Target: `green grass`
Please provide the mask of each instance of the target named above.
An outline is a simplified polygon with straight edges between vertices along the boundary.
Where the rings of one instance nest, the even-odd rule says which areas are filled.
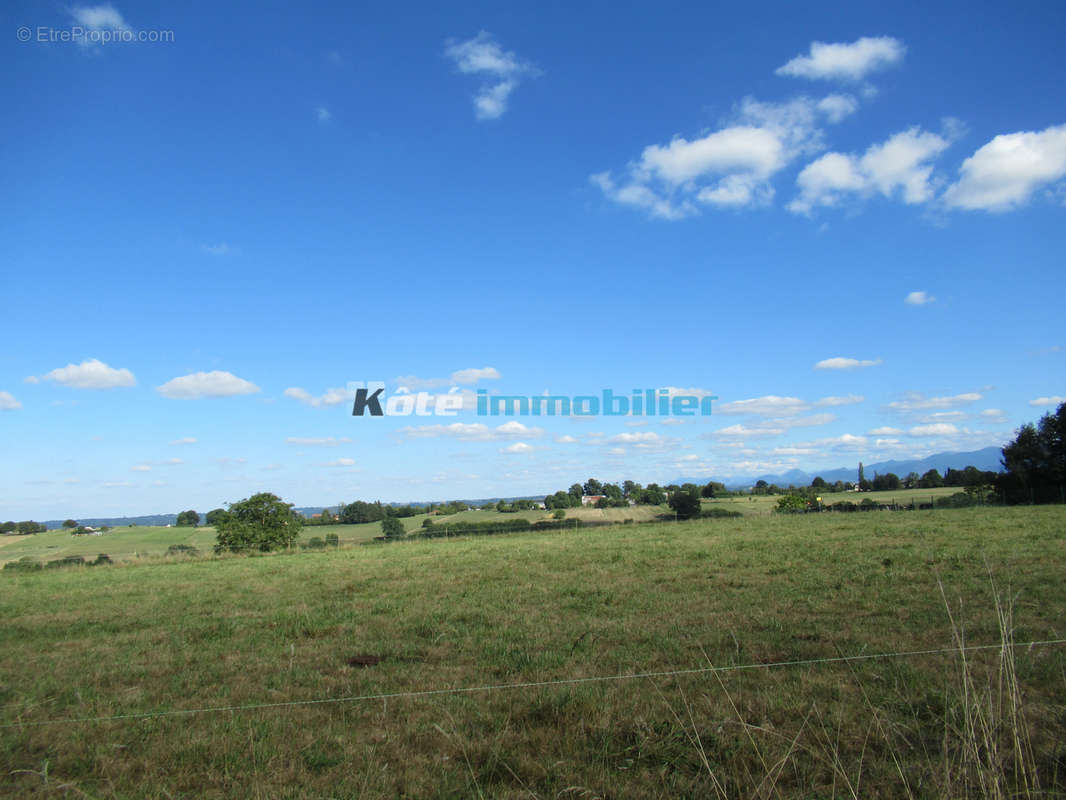
[[[948,647],[963,626],[968,644],[1000,641],[990,573],[1013,604],[1016,641],[1061,637],[1066,613],[1066,508],[1041,507],[775,516],[398,543],[268,556],[156,562],[0,576],[0,725],[0,771],[0,794],[21,797],[167,798],[292,797],[907,797],[984,797],[976,758],[999,759],[996,748],[969,748],[965,724],[1000,662],[996,650],[970,655],[967,667],[974,689],[962,696],[958,656],[947,655],[470,693],[116,721],[30,725],[42,721],[692,668]],[[1039,787],[1032,797],[1062,796],[1066,788],[1066,649],[1019,651],[1014,661]],[[385,657],[376,667],[350,668],[346,660],[362,653]],[[992,727],[1007,753],[1011,728]],[[950,623],[937,583],[941,581],[957,626]]]

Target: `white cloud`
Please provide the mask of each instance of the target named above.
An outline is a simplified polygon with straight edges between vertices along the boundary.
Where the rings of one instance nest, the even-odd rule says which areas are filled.
[[[0,391],[0,410],[16,410],[22,408],[22,404],[12,395],[8,392],[4,391]]]
[[[524,442],[515,442],[515,443],[501,449],[500,453],[517,454],[522,454],[534,451],[536,448]]]
[[[828,396],[819,400],[814,403],[814,407],[836,407],[857,404],[864,402],[864,396],[851,394],[846,396]]]
[[[452,373],[451,379],[454,383],[463,384],[475,384],[483,380],[498,379],[501,377],[499,371],[492,367],[485,367],[483,368],[470,368],[456,371]]]
[[[84,28],[91,32],[122,32],[132,34],[133,30],[118,11],[111,4],[103,4],[96,6],[90,6],[74,7],[69,10],[71,17]],[[79,45],[86,48],[100,45],[105,40],[99,39],[91,39],[87,36],[77,39]]]
[[[1047,396],[1045,397],[1040,397],[1029,401],[1029,406],[1033,407],[1056,406],[1066,401],[1066,397],[1060,396]]]
[[[976,393],[964,393],[953,396],[933,397],[927,398],[920,393],[908,393],[903,400],[890,402],[888,408],[901,412],[908,412],[938,409],[950,409],[970,404],[981,400],[983,395]]]
[[[338,439],[333,437],[316,438],[298,437],[288,437],[285,443],[300,446],[314,446],[331,447],[352,442],[350,438],[344,437]]]
[[[473,441],[488,441],[504,439],[539,437],[544,433],[542,428],[528,426],[516,421],[509,421],[495,428],[491,428],[483,423],[454,423],[447,425],[441,424],[403,428],[399,431],[408,438],[429,438],[450,437]]]
[[[31,384],[40,384],[40,379],[36,376],[31,375],[24,378],[24,383]]]
[[[613,202],[645,210],[653,217],[670,220],[680,219],[698,213],[702,206],[731,209],[764,206],[770,203],[775,193],[769,179],[797,157],[821,149],[822,132],[818,125],[823,121],[835,122],[845,117],[855,99],[840,95],[832,95],[819,101],[804,96],[780,103],[764,103],[748,97],[743,100],[730,120],[724,126],[691,139],[676,134],[668,144],[653,144],[644,148],[638,161],[629,164],[620,180],[616,180],[609,171],[590,175],[590,180]]]
[[[198,372],[174,378],[155,389],[165,397],[195,399],[206,397],[226,397],[256,393],[260,391],[259,387],[228,372],[215,370],[210,372]]]
[[[958,181],[947,188],[943,196],[946,206],[953,208],[999,212],[1010,210],[1026,204],[1035,190],[1066,177],[1066,124],[1047,128],[1040,132],[1021,132],[999,135],[980,148],[962,164]]]
[[[718,437],[762,437],[779,435],[786,432],[786,428],[759,428],[746,426],[742,424],[738,424],[713,431],[709,436]]]
[[[142,472],[146,472],[151,471],[152,467],[146,464],[140,464],[132,467],[130,471]]]
[[[169,442],[170,445],[180,445],[193,444],[197,443],[197,439],[193,437],[183,437]]]
[[[888,199],[898,194],[906,204],[919,204],[933,199],[932,161],[951,144],[948,138],[913,127],[891,137],[884,142],[872,146],[861,156],[831,152],[808,164],[796,179],[801,194],[787,206],[793,213],[808,214],[815,208],[836,206],[847,196],[867,197],[877,192]]]
[[[869,433],[871,436],[890,436],[899,435],[904,432],[900,429],[888,426],[884,426],[873,429]]]
[[[841,357],[834,357],[817,362],[814,366],[815,369],[846,370],[861,368],[865,368],[878,365],[882,363],[881,359],[869,360],[862,360],[853,358]]]
[[[914,426],[907,431],[907,435],[916,437],[939,436],[945,436],[957,434],[960,432],[956,426],[950,423],[935,423],[933,424]]]
[[[662,441],[662,438],[657,434],[653,432],[636,432],[632,433],[621,433],[608,438],[608,442],[616,444],[656,444]]]
[[[796,397],[786,397],[770,395],[761,397],[724,403],[719,405],[716,410],[717,414],[730,415],[750,414],[761,415],[787,415],[800,413],[810,408],[809,404]]]
[[[355,465],[356,461],[352,458],[342,457],[326,463],[324,466],[331,467],[349,467]]]
[[[981,422],[990,423],[1004,423],[1008,420],[1004,410],[992,408],[981,411],[978,416]]]
[[[494,380],[502,377],[495,367],[485,367],[483,368],[469,368],[454,371],[448,378],[422,378],[412,375],[395,377],[395,383],[401,387],[412,391],[429,388],[434,388],[457,384],[475,384],[483,380]]]
[[[853,95],[841,94],[831,94],[818,101],[818,109],[827,115],[829,122],[836,123],[856,112],[859,106],[857,99]]]
[[[812,455],[818,452],[817,450],[812,448],[790,447],[780,447],[778,448],[774,448],[771,452],[775,455]]]
[[[563,436],[556,437],[554,441],[557,443],[575,443],[578,441],[575,437],[568,435],[561,435]]]
[[[113,368],[97,359],[89,359],[78,365],[69,364],[65,367],[55,369],[40,377],[44,380],[50,380],[72,388],[87,389],[104,389],[120,387],[130,387],[136,385],[136,380],[131,371],[125,368]]]
[[[777,75],[813,79],[827,79],[857,81],[863,79],[867,74],[901,62],[907,49],[900,40],[890,37],[863,37],[849,44],[812,42],[808,55],[797,56],[776,70]]]
[[[937,299],[933,296],[928,294],[924,291],[912,291],[905,297],[904,302],[910,305],[923,305],[931,303]]]
[[[301,387],[289,387],[283,391],[284,396],[294,399],[312,407],[331,407],[354,401],[354,393],[340,387],[327,389],[323,396],[315,397]]]
[[[681,396],[688,396],[701,398],[714,396],[713,391],[695,387],[685,388],[668,386],[660,388],[660,391],[665,391],[668,397]]]
[[[490,78],[489,82],[482,85],[474,98],[475,113],[478,120],[497,119],[506,112],[510,95],[517,86],[523,76],[539,74],[539,70],[531,64],[522,61],[512,52],[504,51],[488,32],[482,31],[476,36],[463,42],[448,41],[444,55],[455,63],[460,72],[467,74],[479,74]]]
[[[315,117],[318,122],[324,124],[329,122],[332,118],[332,114],[327,108],[320,106],[315,109]]]

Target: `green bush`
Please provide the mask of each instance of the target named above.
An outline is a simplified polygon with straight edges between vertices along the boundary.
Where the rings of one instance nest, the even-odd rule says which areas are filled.
[[[17,561],[9,562],[4,565],[4,570],[19,571],[23,572],[36,571],[43,569],[43,564],[35,558],[29,556],[25,556]]]
[[[312,537],[305,545],[306,549],[324,549],[326,545],[325,541],[319,537]]]
[[[326,535],[325,540],[325,544],[329,547],[338,548],[340,543],[339,536],[335,533],[331,533]]]
[[[784,495],[779,498],[774,509],[776,513],[799,513],[806,512],[808,507],[808,502],[805,496],[793,495]]]
[[[173,544],[168,547],[167,556],[184,555],[194,556],[199,554],[198,548],[185,544]]]

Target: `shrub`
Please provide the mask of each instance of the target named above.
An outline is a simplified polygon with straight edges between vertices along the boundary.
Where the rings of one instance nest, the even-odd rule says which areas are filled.
[[[101,565],[112,564],[113,562],[109,555],[104,553],[100,553],[94,561],[90,562],[90,566],[97,566]]]
[[[198,555],[199,552],[197,548],[193,546],[185,544],[173,544],[168,547],[167,554],[169,556],[182,555],[187,555],[191,556]]]
[[[566,515],[566,510],[561,508],[555,510],[552,515],[554,519],[559,520],[565,519]]]
[[[324,540],[319,537],[313,537],[306,543],[305,547],[308,549],[324,549],[326,545]]]
[[[326,535],[325,539],[325,543],[328,547],[339,548],[339,536],[335,533],[331,533]]]
[[[776,513],[801,513],[807,511],[808,503],[806,497],[795,495],[784,495],[779,498],[774,509]]]
[[[744,516],[741,512],[720,507],[712,507],[703,511],[701,516],[705,518],[738,518]]]
[[[37,571],[43,569],[43,564],[35,558],[29,556],[25,556],[17,561],[9,562],[4,565],[4,570],[21,571]]]

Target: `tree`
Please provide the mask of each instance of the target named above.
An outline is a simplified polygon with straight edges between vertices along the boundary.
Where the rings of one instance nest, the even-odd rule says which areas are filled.
[[[826,481],[820,476],[816,476],[811,483],[811,487],[817,489],[825,489],[828,485]]]
[[[285,503],[276,495],[263,492],[231,505],[225,515],[216,521],[217,539],[215,547],[216,552],[226,551],[239,552],[249,550],[269,551],[288,547],[298,537],[303,519],[292,510],[292,504]]]
[[[1030,423],[1018,429],[1015,439],[1002,449],[1002,461],[1006,473],[996,477],[996,488],[1008,503],[1036,503],[1063,502],[1066,497],[1066,402],[1060,404],[1054,414],[1045,414],[1036,425]]]
[[[62,524],[62,528],[72,529],[78,527],[78,521],[71,519],[66,519]]]
[[[641,495],[641,503],[648,505],[661,505],[667,502],[667,497],[665,492],[658,484],[652,483],[647,486],[643,491]]]
[[[877,491],[892,491],[899,490],[901,486],[900,478],[892,472],[881,475],[876,475],[872,483],[872,488]]]
[[[566,515],[566,510],[562,508],[559,508],[554,511],[552,515],[554,519],[559,520],[565,519]]]
[[[195,510],[189,510],[181,512],[177,516],[177,527],[195,527],[199,525],[200,520],[200,516]]]
[[[920,477],[917,472],[912,471],[903,478],[903,488],[908,489],[914,489],[919,487]]]
[[[206,513],[205,518],[205,524],[208,526],[215,526],[221,517],[223,517],[227,512],[221,508],[216,508]]]
[[[678,519],[688,519],[699,515],[701,508],[699,491],[683,490],[679,489],[671,494],[669,498],[669,506],[675,513]]]
[[[589,478],[584,484],[582,488],[584,495],[598,495],[603,494],[603,488],[601,483],[597,480],[593,478]]]
[[[860,461],[858,465],[858,479],[857,484],[861,487],[866,481],[864,471],[863,463]]]
[[[922,489],[941,488],[944,484],[943,479],[939,472],[935,469],[930,469],[920,477],[918,486]]]
[[[6,534],[16,532],[16,523],[13,521],[8,521],[0,524],[0,533]]]
[[[403,525],[397,517],[386,517],[382,522],[382,532],[385,537],[389,539],[393,539],[403,537],[406,533]]]

